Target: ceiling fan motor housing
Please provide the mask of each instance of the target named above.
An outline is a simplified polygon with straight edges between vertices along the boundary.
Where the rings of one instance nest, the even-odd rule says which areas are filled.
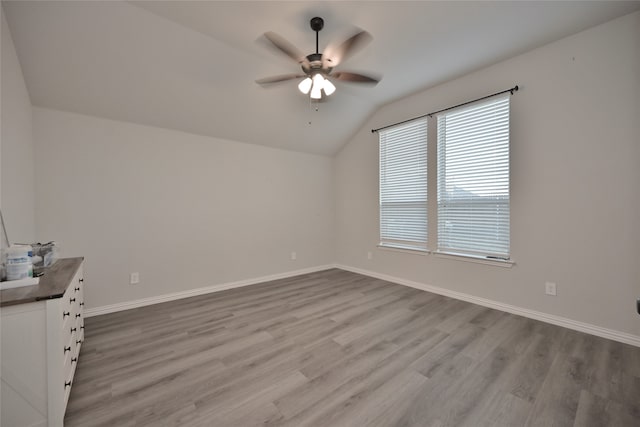
[[[319,17],[315,17],[310,20],[310,25],[312,30],[316,32],[320,31],[322,30],[324,25],[324,20]]]
[[[323,68],[322,54],[318,53],[314,53],[306,56],[308,63],[303,63],[302,68],[305,73],[309,75],[319,72],[329,73],[333,69],[328,67]]]

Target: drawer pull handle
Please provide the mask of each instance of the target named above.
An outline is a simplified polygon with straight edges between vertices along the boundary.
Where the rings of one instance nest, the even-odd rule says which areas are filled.
[[[64,353],[68,352],[66,351],[71,351],[71,347],[69,345],[68,347],[64,347]]]
[[[78,292],[80,289],[80,287],[76,287],[75,289],[74,287],[75,292]]]
[[[80,315],[79,313],[75,315],[76,318],[81,317],[81,313]]]
[[[74,298],[70,298],[70,303],[74,302],[77,300]]]
[[[70,315],[70,312],[63,312],[63,318]]]
[[[71,333],[78,331],[77,330],[77,328],[71,328]]]
[[[85,329],[84,325],[82,325],[80,329],[83,330]]]
[[[83,283],[84,279],[82,278],[80,278],[79,281],[81,283]]]
[[[79,303],[80,306],[84,306],[85,305],[84,302]]]
[[[76,340],[76,343],[77,345],[82,343],[84,341],[80,340]]]
[[[65,387],[64,385],[65,389],[66,389],[66,388],[71,386],[71,381],[67,381],[69,382],[65,382]]]
[[[77,362],[77,356],[76,358],[72,358],[71,361],[72,363]]]

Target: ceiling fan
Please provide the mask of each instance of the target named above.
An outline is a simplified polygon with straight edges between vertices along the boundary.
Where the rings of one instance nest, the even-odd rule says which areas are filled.
[[[301,66],[303,73],[280,75],[257,80],[256,83],[264,86],[295,79],[304,78],[298,85],[299,90],[305,94],[310,94],[310,99],[319,100],[323,98],[323,94],[327,96],[331,95],[336,89],[329,77],[342,81],[356,83],[366,83],[376,85],[380,79],[373,77],[351,72],[341,71],[332,72],[334,68],[365,45],[371,41],[372,37],[365,31],[360,31],[355,34],[336,47],[328,46],[324,54],[318,52],[318,33],[324,28],[324,20],[319,17],[315,17],[310,20],[310,27],[316,34],[316,51],[306,56],[293,45],[277,34],[272,32],[265,33],[264,37],[277,49],[294,60]]]

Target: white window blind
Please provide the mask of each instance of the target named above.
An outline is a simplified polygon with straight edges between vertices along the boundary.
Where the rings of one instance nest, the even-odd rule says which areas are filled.
[[[438,116],[438,250],[444,252],[509,259],[510,255],[510,197],[509,174],[509,95],[451,111]]]
[[[427,240],[427,119],[420,119],[379,131],[380,154],[380,245],[412,249],[426,250]]]

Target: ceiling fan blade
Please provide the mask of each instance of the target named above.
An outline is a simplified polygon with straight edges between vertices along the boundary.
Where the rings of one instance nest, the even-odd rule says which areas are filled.
[[[279,35],[273,32],[265,32],[264,35],[265,39],[269,41],[273,46],[286,55],[301,65],[308,64],[308,61],[305,55],[296,47],[285,39]]]
[[[267,85],[275,83],[278,83],[299,78],[307,77],[305,74],[285,74],[287,75],[282,75],[269,77],[257,80],[256,79],[256,83],[263,85]]]
[[[360,31],[346,40],[340,45],[336,47],[328,46],[323,55],[323,66],[328,67],[335,67],[362,48],[372,40],[372,36],[366,31]]]
[[[356,73],[348,72],[335,72],[329,76],[338,80],[357,83],[362,83],[377,84],[380,80],[380,78],[371,77]]]

